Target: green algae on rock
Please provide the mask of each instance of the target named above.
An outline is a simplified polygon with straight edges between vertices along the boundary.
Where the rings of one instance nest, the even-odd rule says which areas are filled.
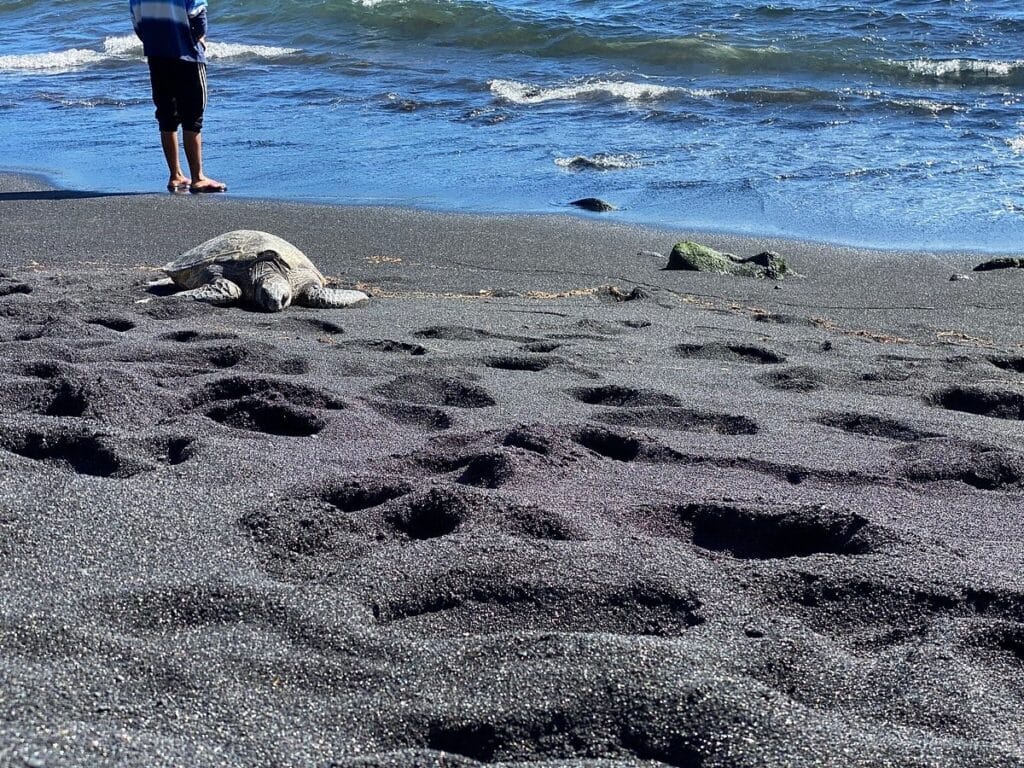
[[[780,279],[787,275],[795,274],[788,266],[782,256],[772,251],[766,251],[745,259],[734,255],[717,251],[711,248],[692,241],[682,241],[675,245],[670,255],[666,269],[708,272],[761,278]]]

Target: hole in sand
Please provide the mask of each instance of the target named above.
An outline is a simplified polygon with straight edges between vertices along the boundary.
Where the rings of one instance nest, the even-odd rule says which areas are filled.
[[[96,318],[86,321],[90,324],[97,325],[119,332],[126,332],[136,327],[134,322],[125,318],[109,317],[111,318]]]
[[[453,424],[452,418],[443,410],[426,406],[400,402],[369,401],[369,405],[379,413],[399,423],[427,430],[445,430],[450,428]]]
[[[193,396],[193,404],[200,405],[221,400],[238,399],[254,397],[263,399],[284,401],[293,406],[302,406],[315,408],[336,409],[346,408],[345,403],[330,393],[303,385],[269,378],[249,378],[241,376],[232,376],[209,383]]]
[[[815,369],[808,366],[794,366],[787,369],[758,377],[758,381],[772,388],[784,391],[807,392],[820,389],[825,381],[824,375]]]
[[[66,434],[49,435],[37,432],[28,432],[5,446],[13,452],[36,461],[61,463],[66,465],[79,474],[101,477],[129,477],[144,470],[140,467],[131,468],[109,447],[93,436]]]
[[[244,347],[238,346],[225,346],[209,350],[207,357],[208,362],[212,365],[219,368],[229,368],[248,361],[252,356],[249,350]]]
[[[862,534],[869,521],[855,513],[812,507],[774,511],[719,504],[700,503],[686,506],[680,511],[683,517],[692,521],[694,543],[701,548],[727,552],[737,558],[750,559],[765,559],[807,556],[820,553],[847,555],[864,554],[872,550],[872,543]]]
[[[18,294],[26,295],[31,294],[33,290],[30,285],[23,283],[0,282],[0,297]]]
[[[331,489],[324,495],[324,500],[344,512],[355,512],[378,506],[412,492],[412,486],[407,483],[388,483],[378,480],[368,479],[366,480],[350,480],[338,487]]]
[[[80,388],[65,380],[58,384],[52,398],[44,411],[45,415],[60,417],[80,417],[84,415],[90,404],[86,393]]]
[[[499,356],[486,359],[484,363],[487,367],[505,370],[512,370],[536,372],[543,371],[551,365],[553,361],[542,358],[535,358],[524,356]]]
[[[466,501],[455,494],[432,488],[426,495],[411,502],[408,507],[392,519],[395,528],[413,539],[421,540],[441,537],[452,533],[461,525],[466,514]]]
[[[841,413],[823,416],[819,421],[823,425],[843,430],[850,433],[890,439],[905,442],[911,442],[930,437],[935,437],[937,433],[928,433],[889,418],[857,413]]]
[[[324,421],[312,414],[280,403],[251,398],[221,404],[207,410],[206,415],[213,420],[231,427],[251,431],[290,437],[305,437],[319,433],[326,425]]]
[[[1024,373],[1024,357],[993,356],[989,358],[991,364],[1003,370],[1019,373]]]
[[[496,405],[496,402],[485,389],[456,379],[412,374],[398,377],[387,384],[376,387],[374,391],[380,396],[425,405],[434,405],[464,408],[482,408]]]
[[[348,348],[363,349],[384,353],[402,353],[414,356],[421,356],[427,354],[427,349],[421,345],[417,344],[387,339],[363,339],[348,342],[343,345]]]
[[[536,342],[532,342],[521,345],[523,350],[535,353],[549,353],[554,351],[563,346],[561,343],[553,342],[540,341]]]
[[[506,446],[519,448],[543,455],[548,455],[551,450],[551,439],[543,435],[537,433],[527,427],[521,427],[515,429],[507,435],[503,442]]]
[[[331,321],[316,319],[303,319],[302,322],[308,326],[321,333],[336,335],[344,333],[344,328],[336,323]]]
[[[640,760],[660,763],[677,768],[703,768],[705,761],[704,756],[693,743],[694,737],[684,734],[674,733],[664,734],[661,729],[646,727],[637,723],[624,725],[621,740],[622,747],[632,753]],[[656,721],[653,716],[643,718],[642,722]]]
[[[669,431],[683,431],[730,435],[750,435],[759,433],[759,426],[755,421],[747,417],[696,411],[674,407],[656,407],[615,410],[595,414],[594,419],[616,426],[636,428],[661,429]]]
[[[457,724],[453,723],[437,723],[430,727],[427,737],[427,748],[452,755],[460,755],[476,761],[485,762],[493,761],[501,744],[495,727],[486,723]]]
[[[490,453],[476,456],[471,459],[458,479],[459,483],[478,487],[497,488],[507,483],[512,479],[514,472],[513,464],[509,457],[502,453]]]
[[[23,365],[20,370],[23,375],[43,379],[51,379],[55,378],[70,369],[66,364],[54,361],[37,361],[28,363]]]
[[[738,357],[747,360],[760,364],[777,364],[785,362],[786,358],[769,350],[760,347],[749,345],[727,345],[727,349]]]
[[[676,353],[682,357],[693,357],[716,360],[731,361],[760,364],[780,364],[786,361],[785,357],[770,350],[755,345],[739,344],[718,344],[681,343],[675,347]]]
[[[163,339],[180,343],[191,343],[208,341],[238,339],[238,335],[230,332],[217,332],[201,331],[190,329],[168,332],[162,336]]]
[[[463,341],[471,341],[492,338],[493,334],[486,331],[469,327],[455,326],[433,326],[417,331],[413,335],[417,337],[440,340]]]
[[[170,465],[179,465],[194,457],[195,453],[194,440],[190,438],[173,438],[167,441],[164,452],[166,458],[166,462]]]
[[[507,572],[508,565],[496,563],[483,573],[470,567],[433,575],[385,604],[375,606],[379,623],[412,621],[418,634],[434,635],[457,634],[489,634],[505,632],[540,631],[611,633],[628,635],[677,636],[706,621],[700,612],[703,604],[696,596],[681,589],[643,582],[603,583],[599,575],[585,575],[557,566],[538,565],[512,575]],[[558,576],[551,570],[552,566],[559,569]]]
[[[575,434],[575,439],[578,444],[604,457],[623,462],[629,462],[637,459],[641,451],[641,443],[636,439],[605,430],[593,429],[584,429]]]
[[[1024,420],[1024,394],[1011,391],[987,390],[975,388],[952,387],[935,393],[930,399],[932,403],[946,409],[1003,419],[1016,420]]]
[[[642,390],[616,385],[603,386],[586,388],[578,388],[571,391],[572,396],[579,401],[587,404],[627,408],[647,406],[677,406],[681,403],[677,398],[671,395],[651,390]]]

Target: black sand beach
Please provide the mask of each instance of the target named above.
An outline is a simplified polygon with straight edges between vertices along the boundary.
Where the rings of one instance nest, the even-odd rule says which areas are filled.
[[[627,766],[1024,766],[1024,337],[1021,269],[999,270],[951,282],[986,256],[870,253],[765,239],[694,238],[741,255],[780,250],[802,277],[776,281],[662,270],[668,250],[687,235],[572,217],[489,217],[172,196],[102,196],[48,190],[34,180],[0,176],[0,764],[19,766]],[[291,308],[276,316],[176,300],[146,290],[158,266],[209,237],[240,227],[267,230],[296,243],[324,272],[374,295],[365,308],[337,311]]]

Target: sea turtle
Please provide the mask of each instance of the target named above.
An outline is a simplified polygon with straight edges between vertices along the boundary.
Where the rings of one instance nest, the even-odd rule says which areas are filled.
[[[283,239],[265,232],[250,230],[236,230],[221,235],[196,246],[161,268],[177,286],[187,289],[175,295],[225,306],[242,300],[270,313],[282,310],[291,303],[314,308],[340,308],[353,306],[368,301],[368,296],[364,292],[326,287],[324,277],[301,251]]]

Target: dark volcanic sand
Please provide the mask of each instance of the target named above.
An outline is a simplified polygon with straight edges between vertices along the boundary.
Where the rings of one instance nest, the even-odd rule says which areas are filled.
[[[764,240],[704,239],[745,256],[771,246],[805,276],[781,283],[668,271],[641,250],[668,251],[679,235],[569,218],[493,218],[166,196],[96,197],[47,192],[35,182],[5,177],[0,188],[0,764],[34,766],[469,766],[478,764],[736,766],[1019,766],[1024,764],[1024,450],[1024,359],[1020,270],[984,273],[967,282],[948,282],[979,258],[857,252]],[[210,236],[242,226],[265,229],[291,240],[345,284],[364,283],[377,295],[365,309],[261,314],[184,302],[146,292],[155,267]]]

